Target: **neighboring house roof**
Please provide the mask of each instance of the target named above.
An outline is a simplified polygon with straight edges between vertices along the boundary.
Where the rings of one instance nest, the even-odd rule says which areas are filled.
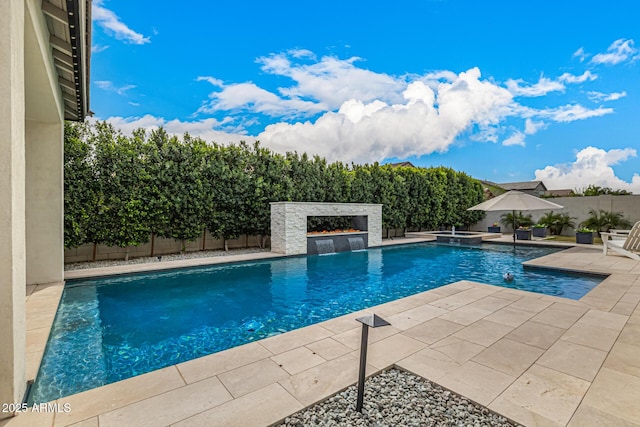
[[[64,120],[83,121],[89,110],[89,77],[91,45],[91,6],[92,0],[42,0],[42,9],[50,35],[49,41],[58,77],[58,83],[60,87],[64,104]]]
[[[507,190],[516,190],[520,191],[527,190],[540,190],[547,191],[546,187],[542,181],[527,181],[523,182],[500,183],[496,185],[503,188]]]
[[[574,191],[570,189],[559,189],[555,190],[547,190],[544,194],[548,196],[563,197],[570,196],[574,195]]]
[[[403,162],[393,163],[389,163],[389,166],[394,167],[415,167],[411,162],[405,161]]]
[[[479,182],[483,184],[483,185],[495,187],[501,187],[501,185],[491,181],[483,180],[479,180]]]

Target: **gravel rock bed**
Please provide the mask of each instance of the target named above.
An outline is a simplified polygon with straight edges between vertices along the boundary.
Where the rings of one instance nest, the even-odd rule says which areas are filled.
[[[463,397],[442,388],[436,384],[415,375],[395,369],[390,369],[366,380],[363,410],[362,414],[355,411],[357,389],[355,385],[322,402],[288,417],[279,426],[291,427],[314,426],[363,426],[380,427],[411,426],[520,426],[511,421]]]
[[[198,251],[179,254],[171,254],[161,255],[161,261],[167,261],[198,258],[215,257],[245,254],[250,253],[269,252],[271,249],[251,248],[245,249],[233,249],[228,251],[220,250]],[[140,257],[132,258],[127,261],[121,260],[106,260],[91,262],[69,263],[64,266],[65,271],[115,266],[158,262],[158,256],[152,257]]]

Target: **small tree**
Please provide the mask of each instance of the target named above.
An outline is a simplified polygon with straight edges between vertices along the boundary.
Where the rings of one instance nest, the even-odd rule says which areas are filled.
[[[460,198],[460,203],[458,208],[463,225],[468,226],[477,222],[484,217],[486,213],[483,211],[470,211],[466,209],[482,202],[484,198],[483,187],[481,183],[462,172],[458,172],[458,176],[462,183],[463,193]]]
[[[150,199],[159,209],[158,214],[153,217],[153,226],[151,230],[161,237],[172,238],[181,241],[183,253],[186,248],[186,241],[193,241],[201,235],[204,226],[205,206],[205,198],[203,180],[203,173],[207,144],[202,140],[185,134],[182,142],[176,137],[167,137],[166,132],[160,129],[151,133],[149,140],[155,147],[151,152],[158,162],[154,172],[154,177]]]
[[[407,188],[408,200],[406,225],[411,228],[420,230],[429,222],[431,211],[429,203],[434,197],[432,189],[430,188],[427,176],[427,169],[400,166],[396,169],[399,174],[404,177]]]
[[[147,182],[139,148],[134,139],[129,139],[114,129],[112,125],[105,122],[98,122],[95,127],[96,170],[98,174],[98,181],[103,194],[102,205],[103,243],[112,246],[117,246],[125,249],[125,260],[128,260],[129,246],[137,246],[147,242],[149,235],[149,230],[147,220],[147,207],[143,202],[146,195],[145,183]]]
[[[271,213],[270,203],[288,199],[288,189],[283,185],[286,169],[286,161],[284,156],[274,153],[256,142],[251,148],[245,146],[246,154],[246,162],[244,166],[244,171],[248,178],[249,187],[245,199],[246,219],[240,232],[247,235],[259,235],[259,245],[262,249],[266,244],[266,236],[270,235]],[[313,188],[312,184],[304,185],[308,188]]]
[[[207,197],[205,202],[206,206],[205,224],[207,228],[215,237],[223,239],[224,250],[228,250],[227,240],[238,238],[244,222],[247,221],[246,209],[249,186],[249,177],[244,171],[246,160],[246,146],[233,145],[225,147],[214,144],[207,154],[204,172],[204,180]]]
[[[328,164],[325,170],[325,187],[326,185],[325,201],[328,202],[344,203],[349,201],[351,192],[350,179],[347,166],[340,162],[333,162],[335,163]]]
[[[87,124],[79,123],[65,122],[64,133],[64,242],[65,248],[77,247],[89,242],[94,220],[93,214],[97,209],[98,198],[96,182],[93,167],[93,149],[88,137],[90,130]]]

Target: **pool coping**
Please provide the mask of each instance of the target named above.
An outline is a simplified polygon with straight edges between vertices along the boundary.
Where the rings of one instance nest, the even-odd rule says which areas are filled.
[[[287,255],[265,251],[244,254],[182,259],[178,260],[152,262],[136,264],[128,264],[104,267],[69,270],[64,271],[64,280],[66,281],[130,274],[144,273],[184,268],[264,260],[285,257],[299,257],[307,255]],[[384,240],[378,247],[382,247],[429,242],[433,242],[437,239],[429,234],[422,237],[393,238]],[[552,242],[541,240],[517,241],[517,246],[539,246],[568,249],[577,245],[565,242]],[[509,236],[500,238],[493,238],[482,242],[489,244],[508,245],[512,244]]]
[[[638,353],[640,343],[624,338],[640,333],[640,262],[613,255],[604,256],[598,247],[575,247],[527,262],[537,267],[563,269],[609,275],[603,282],[578,301],[463,281],[249,344],[60,399],[55,403],[72,405],[72,413],[26,413],[8,420],[0,421],[0,425],[66,425],[83,422],[102,426],[133,419],[160,425],[182,422],[186,425],[208,425],[213,419],[231,422],[243,419],[247,425],[269,425],[310,404],[321,400],[354,383],[357,346],[353,340],[359,329],[353,318],[365,312],[375,312],[391,321],[392,329],[371,333],[369,374],[393,366],[416,373],[524,424],[575,425],[593,419],[618,419],[630,423],[640,423],[640,417],[633,407],[614,404],[601,396],[623,393],[614,381],[624,379],[626,396],[619,396],[622,401],[640,397],[640,364],[636,358],[626,364],[619,362],[634,357],[628,347]],[[53,319],[41,314],[57,307],[63,283],[27,287],[27,365],[42,351]],[[529,351],[543,352],[523,371],[505,378],[506,367],[490,357],[499,346],[529,347]],[[563,349],[574,353],[579,350],[602,358],[593,378],[581,378],[563,371],[572,367],[553,366]],[[522,403],[528,383],[541,387],[558,378],[564,379],[556,386],[565,391],[564,406],[555,409],[558,415],[550,414],[548,401]],[[522,326],[565,329],[547,348],[532,345]],[[461,324],[461,328],[432,344],[417,332],[427,322]],[[186,401],[198,400],[195,390],[203,386],[216,390],[219,401],[200,403],[189,410],[177,408]],[[478,343],[478,337],[494,334],[491,330],[472,334],[472,329],[481,329],[487,321],[493,328],[510,327],[510,331],[492,343]],[[488,376],[478,380],[484,389],[492,389],[490,397],[471,382],[475,370]],[[545,320],[545,316],[564,318],[566,328]],[[472,353],[479,352],[465,360],[453,360],[450,354]],[[244,411],[251,404],[265,408],[258,414]],[[501,304],[512,299],[510,303],[489,312],[491,304]],[[515,328],[515,318],[529,316],[527,320]],[[167,408],[167,399],[174,401],[176,408]],[[504,384],[494,384],[496,378],[504,380]],[[490,378],[493,389],[485,384]],[[401,244],[399,239],[389,244]]]
[[[135,264],[129,264],[95,268],[91,268],[72,270],[65,270],[64,275],[65,281],[129,274],[143,273],[184,268],[244,262],[265,260],[286,257],[299,257],[308,255],[288,255],[277,253],[264,251],[262,252],[257,252],[219,256],[163,261]],[[434,239],[422,238],[401,238],[393,240],[385,240],[379,247],[407,244],[411,244],[431,241]]]

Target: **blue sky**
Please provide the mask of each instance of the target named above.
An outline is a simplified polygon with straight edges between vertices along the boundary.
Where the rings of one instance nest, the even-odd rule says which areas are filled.
[[[257,140],[277,152],[299,151],[347,162],[386,162],[408,160],[419,166],[447,166],[496,183],[542,179],[549,188],[581,189],[592,184],[640,193],[640,24],[640,4],[634,1],[496,1],[426,0],[395,3],[377,1],[357,2],[327,0],[313,5],[299,2],[217,2],[194,0],[181,6],[168,2],[94,0],[91,76],[91,108],[97,119],[110,121],[126,133],[140,126],[149,129],[160,126],[177,135],[186,132],[220,143]]]

